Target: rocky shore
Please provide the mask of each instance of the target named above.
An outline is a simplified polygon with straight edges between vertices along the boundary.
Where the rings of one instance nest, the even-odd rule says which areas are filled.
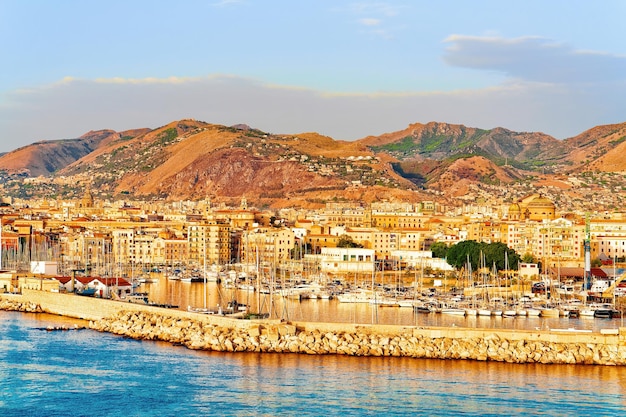
[[[9,311],[14,311],[34,313],[39,313],[43,312],[42,308],[38,304],[26,301],[27,302],[23,302],[15,300],[0,299],[0,310]]]
[[[133,305],[135,309],[119,311],[109,316],[89,321],[89,329],[111,333],[140,340],[160,340],[192,349],[228,352],[251,352],[348,355],[353,356],[386,356],[420,358],[457,359],[519,363],[619,365],[626,365],[626,336],[621,331],[611,335],[569,335],[540,332],[526,332],[489,329],[457,329],[410,327],[385,328],[380,326],[330,324],[318,323],[295,323],[274,321],[221,320],[217,317],[171,311],[141,310]],[[28,312],[52,312],[31,301],[1,298],[0,310]]]
[[[465,338],[431,337],[420,334],[420,329],[407,329],[404,333],[393,336],[372,333],[364,329],[354,332],[325,332],[317,330],[309,331],[289,323],[278,323],[252,324],[247,328],[235,328],[206,323],[199,320],[174,318],[166,315],[128,311],[104,320],[90,321],[90,328],[142,340],[159,340],[185,346],[192,349],[233,352],[262,352],[316,354],[334,354],[356,356],[389,356],[418,358],[461,359],[520,363],[626,365],[626,349],[614,345],[586,343],[559,343],[542,341],[510,340],[495,332],[482,337]]]

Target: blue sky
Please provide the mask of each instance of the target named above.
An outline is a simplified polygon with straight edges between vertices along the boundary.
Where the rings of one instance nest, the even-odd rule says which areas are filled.
[[[318,132],[336,139],[349,140],[400,130],[412,123],[447,122],[488,129],[500,126],[517,131],[540,131],[561,139],[574,136],[593,126],[626,122],[626,44],[622,21],[626,13],[626,1],[533,0],[517,1],[336,1],[208,0],[152,1],[0,0],[0,48],[3,64],[0,70],[0,151],[8,151],[36,141],[78,137],[89,130],[155,127],[186,117],[224,125],[243,123],[273,133]]]

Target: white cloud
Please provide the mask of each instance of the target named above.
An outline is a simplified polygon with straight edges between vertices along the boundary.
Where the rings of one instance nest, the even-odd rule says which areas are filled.
[[[401,25],[389,25],[389,22],[398,16],[401,10],[406,8],[406,6],[394,4],[390,4],[385,2],[357,2],[344,7],[333,8],[335,11],[349,15],[357,21],[361,25],[370,28],[376,28],[371,30],[365,30],[363,33],[388,40],[396,38],[393,33],[405,28]]]
[[[359,20],[360,23],[366,26],[376,26],[380,25],[381,22],[380,19],[370,18],[363,18]]]
[[[476,69],[498,71],[510,77],[529,81],[565,84],[604,83],[617,81],[626,81],[626,58],[599,52],[577,51],[566,45],[539,37],[523,37],[510,39],[499,37],[484,37],[453,35],[443,41],[451,45],[446,50],[444,61],[453,66]]]
[[[173,120],[192,118],[225,125],[244,123],[269,132],[292,134],[314,131],[342,140],[351,140],[403,129],[410,123],[434,121],[456,123],[487,129],[500,126],[519,131],[541,131],[561,138],[573,136],[599,124],[624,122],[622,109],[626,108],[626,86],[618,84],[586,90],[568,88],[564,85],[519,81],[486,89],[449,92],[409,92],[401,94],[337,94],[295,87],[271,85],[255,80],[225,75],[194,78],[81,80],[68,78],[60,82],[39,88],[12,92],[4,98],[0,116],[0,151],[7,151],[39,140],[77,137],[88,131],[107,128],[119,131],[134,128],[161,126]]]

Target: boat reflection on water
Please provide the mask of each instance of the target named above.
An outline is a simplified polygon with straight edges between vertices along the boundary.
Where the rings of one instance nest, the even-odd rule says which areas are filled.
[[[524,330],[573,328],[598,331],[603,328],[617,328],[623,325],[623,318],[604,319],[589,317],[543,317],[534,315],[498,316],[464,315],[434,313],[435,309],[423,305],[424,309],[383,306],[375,303],[350,303],[340,302],[336,299],[302,298],[283,297],[277,294],[272,295],[232,288],[225,288],[217,283],[190,283],[170,280],[163,278],[157,282],[143,284],[138,290],[148,292],[151,302],[167,305],[176,305],[185,310],[190,306],[201,306],[211,312],[226,311],[227,306],[234,301],[246,307],[246,312],[250,314],[260,314],[292,321],[308,321],[368,324],[384,324],[410,326],[488,328],[504,328]]]

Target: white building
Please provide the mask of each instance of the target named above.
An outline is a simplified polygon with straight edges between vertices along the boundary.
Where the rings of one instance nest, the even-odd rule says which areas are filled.
[[[430,268],[434,270],[445,271],[451,271],[455,269],[452,266],[448,264],[446,260],[441,258],[433,258],[432,251],[402,250],[391,251],[391,258],[396,261],[407,264],[406,266],[418,269],[421,268]]]
[[[519,277],[522,279],[537,279],[539,276],[539,269],[538,264],[534,263],[523,263],[519,262]]]
[[[321,248],[321,254],[319,255],[321,272],[334,274],[349,273],[373,273],[375,266],[375,251],[372,249],[358,248]]]

